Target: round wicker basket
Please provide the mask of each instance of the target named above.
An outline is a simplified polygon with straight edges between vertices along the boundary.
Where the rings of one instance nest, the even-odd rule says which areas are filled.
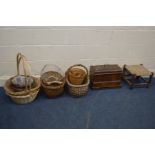
[[[68,87],[69,94],[75,97],[78,97],[83,96],[87,94],[90,81],[89,79],[88,72],[87,68],[84,66],[80,64],[76,64],[78,65],[71,66],[66,72],[66,80]],[[85,79],[84,79],[82,84],[76,85],[78,84],[72,84],[69,80],[69,72],[72,67],[82,67],[85,71],[86,72]]]
[[[79,85],[83,84],[84,81],[87,73],[86,71],[82,66],[78,65],[79,66],[73,66],[69,68],[68,77],[68,79],[70,83],[75,85]]]
[[[38,92],[39,94],[39,88],[37,91],[33,92],[30,93],[26,95],[27,94],[23,95],[15,96],[17,95],[11,95],[6,92],[7,95],[11,97],[12,101],[18,104],[27,104],[33,102],[37,96]]]
[[[41,72],[41,85],[43,89],[43,90],[48,98],[55,98],[62,95],[64,91],[65,79],[61,70],[58,66],[53,65],[49,64],[51,65],[45,65]],[[49,69],[50,71],[47,70]]]
[[[26,104],[32,102],[36,98],[38,93],[40,89],[40,79],[35,77],[31,76],[30,69],[30,67],[25,56],[20,53],[18,53],[17,58],[17,77],[18,76],[22,75],[20,73],[20,64],[24,65],[23,66],[24,71],[24,75],[21,76],[25,76],[25,88],[24,88],[20,91],[15,91],[15,89],[14,89],[12,84],[12,80],[15,76],[9,79],[5,82],[4,88],[6,93],[15,103],[20,104]],[[29,77],[33,78],[33,85],[28,85],[27,80]]]

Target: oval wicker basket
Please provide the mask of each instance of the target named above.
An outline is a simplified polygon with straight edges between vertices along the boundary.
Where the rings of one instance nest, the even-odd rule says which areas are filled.
[[[79,85],[83,84],[84,81],[87,73],[86,74],[86,70],[81,66],[80,65],[76,66],[73,66],[69,68],[68,77],[68,79],[70,83],[75,85]]]
[[[26,57],[20,53],[18,53],[17,56],[17,75],[9,79],[5,82],[4,88],[6,93],[15,103],[20,104],[24,104],[31,103],[36,98],[38,93],[40,89],[40,79],[35,77],[31,76],[30,70],[30,66],[27,61]],[[20,91],[15,91],[15,89],[13,87],[12,83],[12,79],[17,76],[21,75],[20,72],[20,64],[22,64],[24,72],[24,75],[21,76],[25,76],[25,84],[26,84],[25,88]],[[26,79],[28,78],[29,77],[33,78],[33,86],[29,85],[28,84]]]
[[[87,94],[90,81],[89,78],[88,73],[88,69],[84,66],[80,64],[76,64],[78,65],[71,66],[66,72],[66,80],[68,87],[69,94],[75,97],[78,97],[83,96]],[[85,70],[86,74],[85,78],[83,82],[83,84],[78,85],[72,84],[70,83],[69,78],[69,70],[73,67],[77,67],[75,66],[79,67],[78,66],[83,68]]]
[[[58,66],[58,71],[56,71],[53,69],[55,71],[50,70],[52,71],[48,71],[44,72],[45,69],[46,71],[45,67],[46,69],[47,65],[45,65],[41,72],[41,85],[43,89],[43,90],[48,98],[55,98],[62,95],[64,91],[65,80],[65,76],[64,78],[63,76],[60,72],[60,68]],[[57,68],[56,65],[55,68]]]

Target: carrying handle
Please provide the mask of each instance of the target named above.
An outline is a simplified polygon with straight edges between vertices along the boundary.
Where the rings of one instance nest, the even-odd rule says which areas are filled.
[[[57,84],[60,85],[64,82],[58,81],[54,81],[50,82],[46,82],[47,85]]]
[[[20,71],[20,65],[22,65],[24,73],[25,79],[25,83],[26,85],[25,90],[26,92],[30,90],[31,90],[31,85],[28,85],[28,77],[32,76],[31,75],[30,66],[27,61],[26,57],[20,53],[18,53],[17,56],[17,75],[19,76],[21,74]]]
[[[61,80],[65,79],[62,77],[60,80],[60,81],[58,81],[54,80],[56,81],[46,82],[49,86],[50,85],[55,83],[58,84],[62,84],[63,82]],[[40,74],[41,76],[41,78],[42,80],[42,76],[44,72],[44,69],[50,64],[46,64],[42,69]],[[52,78],[50,77],[56,78],[55,77],[51,75],[52,76],[50,76],[46,79]]]
[[[42,76],[45,68],[48,66],[46,64],[42,69],[40,75]]]
[[[53,83],[58,84],[62,84],[64,82],[58,81],[54,80],[56,81],[52,81],[48,82],[48,79],[52,78],[56,79],[54,75],[53,77],[52,75],[46,78],[46,84],[48,85],[55,84]],[[45,80],[44,79],[44,81],[45,81]]]
[[[17,75],[20,75],[20,65],[22,62],[23,68],[24,72],[25,70],[24,75],[28,74],[26,75],[29,76],[31,75],[31,71],[30,66],[27,61],[27,58],[23,55],[20,53],[18,53],[17,56]]]

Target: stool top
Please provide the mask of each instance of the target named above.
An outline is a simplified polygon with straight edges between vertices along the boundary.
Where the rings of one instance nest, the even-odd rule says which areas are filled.
[[[125,67],[131,74],[135,74],[137,76],[150,76],[151,74],[151,72],[142,65],[126,65]]]

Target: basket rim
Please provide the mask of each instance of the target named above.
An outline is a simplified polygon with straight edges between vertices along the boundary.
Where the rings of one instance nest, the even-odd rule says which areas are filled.
[[[67,77],[66,80],[66,81],[69,86],[74,87],[78,87],[76,88],[81,87],[88,86],[90,82],[90,80],[88,76],[87,78],[87,82],[85,84],[79,85],[75,85],[70,83]]]
[[[76,64],[71,66],[70,66],[67,70],[65,74],[66,74],[66,81],[68,85],[74,87],[78,87],[76,88],[81,87],[88,86],[90,82],[89,75],[89,73],[87,67],[81,64]],[[87,77],[87,82],[85,84],[77,85],[72,84],[69,82],[68,77],[69,75],[68,74],[70,69],[74,67],[78,67],[78,66],[83,68],[86,72],[86,77],[87,75],[86,79]]]
[[[39,88],[37,91],[33,92],[29,93],[31,94],[24,95],[20,95],[22,96],[18,95],[16,95],[18,96],[14,95],[6,93],[9,97],[14,98],[16,98],[21,99],[26,98],[37,95],[39,92]]]
[[[4,90],[5,88],[6,93],[14,96],[23,96],[28,94],[33,93],[36,91],[38,91],[38,89],[40,89],[41,82],[40,84],[40,78],[39,78],[32,76],[36,83],[36,86],[33,88],[32,88],[26,92],[25,90],[18,92],[12,91],[12,90],[8,88],[7,83],[10,82],[11,79],[17,76],[14,76],[10,78],[5,82],[4,86]]]
[[[81,64],[76,64],[71,66],[67,69],[66,73],[68,76],[68,72],[71,71],[69,70],[75,67],[80,67],[86,72],[86,76],[88,76],[88,71],[87,67]]]

